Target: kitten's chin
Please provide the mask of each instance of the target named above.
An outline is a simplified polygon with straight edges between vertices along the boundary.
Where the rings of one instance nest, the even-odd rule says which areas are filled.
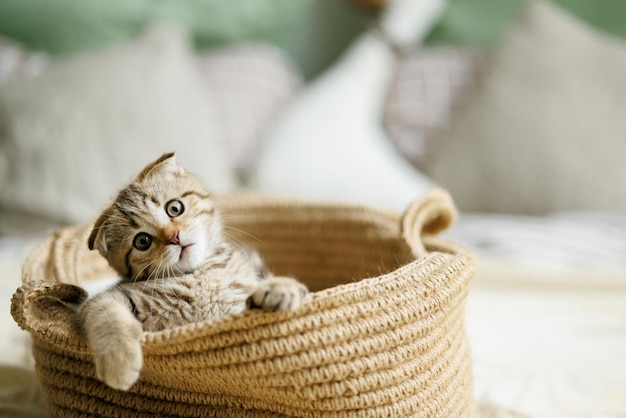
[[[205,262],[213,253],[221,240],[221,235],[219,229],[221,227],[219,223],[213,223],[210,225],[201,225],[206,228],[190,228],[185,231],[184,239],[181,238],[181,245],[177,253],[173,254],[174,258],[173,264],[177,270],[184,274],[188,274],[201,267]]]
[[[196,243],[181,248],[178,260],[176,264],[177,269],[187,274],[192,272],[199,267],[200,267],[206,258],[206,253],[207,251],[206,246],[200,243]]]

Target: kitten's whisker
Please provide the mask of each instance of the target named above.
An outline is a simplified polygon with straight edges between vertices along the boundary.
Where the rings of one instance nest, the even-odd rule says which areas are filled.
[[[158,265],[154,272],[154,276],[153,280],[159,280],[163,266],[163,260],[159,258],[158,262],[159,261]],[[157,286],[158,282],[154,283],[153,281],[152,286],[151,298],[154,299],[154,293],[156,289],[156,284]],[[151,308],[151,314],[155,311],[156,311],[157,307],[154,303]]]
[[[149,275],[143,282],[143,284],[140,292],[143,294],[144,294],[144,291],[146,286],[150,280],[149,279]]]
[[[142,273],[156,261],[155,259],[147,264],[137,273],[133,279],[133,282],[136,282],[139,278]]]
[[[228,239],[231,244],[239,249],[244,254],[249,252],[250,251],[249,247],[247,247],[239,242],[233,239],[229,239],[231,238]]]
[[[252,215],[248,214],[227,214],[221,213],[221,219],[224,221],[234,219],[254,219],[252,220],[261,219],[268,219],[268,217],[263,215],[257,214]]]
[[[143,282],[142,289],[141,287],[140,293],[143,294],[144,294],[145,288],[148,283],[150,280],[150,274],[148,274],[148,276]],[[147,268],[156,262],[158,260],[153,260],[144,267],[144,269]]]
[[[256,241],[257,243],[265,245],[266,244],[263,240],[256,236],[248,232],[247,232],[235,227],[227,225],[224,225],[223,228],[225,230],[231,230],[248,237]],[[234,238],[228,235],[229,234],[225,231],[225,238],[229,239],[234,240]]]
[[[160,268],[160,260],[156,260],[156,259],[152,262],[156,262],[159,261],[159,263],[152,272],[150,272],[145,280],[145,283],[147,283],[153,280],[157,277],[158,277],[158,272]]]
[[[229,238],[229,242],[233,245],[238,248],[241,253],[246,257],[248,262],[252,262],[256,265],[257,264],[256,259],[260,258],[259,252],[252,248],[244,245],[234,240],[230,239]],[[264,270],[265,268],[264,264],[263,266]]]
[[[173,282],[168,280],[168,282],[163,284],[164,290],[166,290],[165,295],[169,301],[173,301],[174,305],[181,297],[181,295],[177,292],[176,287],[175,287]],[[173,295],[173,299],[169,292],[167,292],[167,288],[165,287],[169,287],[169,289]]]

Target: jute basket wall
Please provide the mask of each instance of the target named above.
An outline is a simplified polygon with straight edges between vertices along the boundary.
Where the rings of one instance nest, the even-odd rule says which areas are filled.
[[[464,327],[464,306],[475,263],[474,257],[462,248],[436,237],[456,216],[449,195],[437,189],[413,204],[403,216],[362,207],[313,204],[246,195],[220,198],[231,237],[257,248],[276,273],[294,275],[307,283],[313,293],[298,311],[285,313],[246,312],[240,316],[186,326],[157,333],[145,333],[143,345],[145,359],[140,381],[127,392],[113,390],[96,380],[90,351],[63,302],[81,301],[85,292],[75,285],[112,274],[100,255],[87,249],[88,226],[60,230],[32,252],[23,268],[23,285],[14,295],[11,312],[19,325],[32,334],[34,357],[50,417],[143,417],[166,416],[197,417],[223,416],[370,417],[465,417],[473,415],[473,401],[470,351]]]

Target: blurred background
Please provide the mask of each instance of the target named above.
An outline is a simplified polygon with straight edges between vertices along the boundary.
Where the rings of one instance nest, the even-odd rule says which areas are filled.
[[[461,214],[447,237],[472,249],[481,260],[468,307],[468,328],[474,349],[477,398],[503,416],[626,416],[626,195],[626,2],[619,0],[179,0],[0,0],[0,266],[3,312],[1,327],[11,333],[0,348],[0,360],[26,367],[23,341],[8,313],[9,298],[18,285],[20,264],[33,246],[57,227],[88,222],[143,166],[165,152],[176,151],[179,163],[198,174],[214,190],[248,189],[306,199],[362,204],[400,211],[433,186],[450,190]],[[1,398],[0,411],[15,401]]]

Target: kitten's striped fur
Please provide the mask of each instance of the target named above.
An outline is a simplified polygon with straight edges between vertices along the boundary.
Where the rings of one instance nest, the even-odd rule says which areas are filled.
[[[126,390],[138,379],[142,364],[141,343],[142,331],[157,331],[185,324],[242,312],[248,306],[271,310],[291,310],[297,308],[307,293],[305,285],[289,277],[275,277],[266,272],[257,253],[244,251],[223,238],[220,214],[210,195],[197,178],[176,164],[174,154],[165,154],[142,170],[135,181],[120,191],[116,199],[99,217],[89,238],[88,247],[98,250],[121,276],[119,284],[87,301],[79,310],[79,317],[90,347],[94,351],[97,376],[111,387]]]

